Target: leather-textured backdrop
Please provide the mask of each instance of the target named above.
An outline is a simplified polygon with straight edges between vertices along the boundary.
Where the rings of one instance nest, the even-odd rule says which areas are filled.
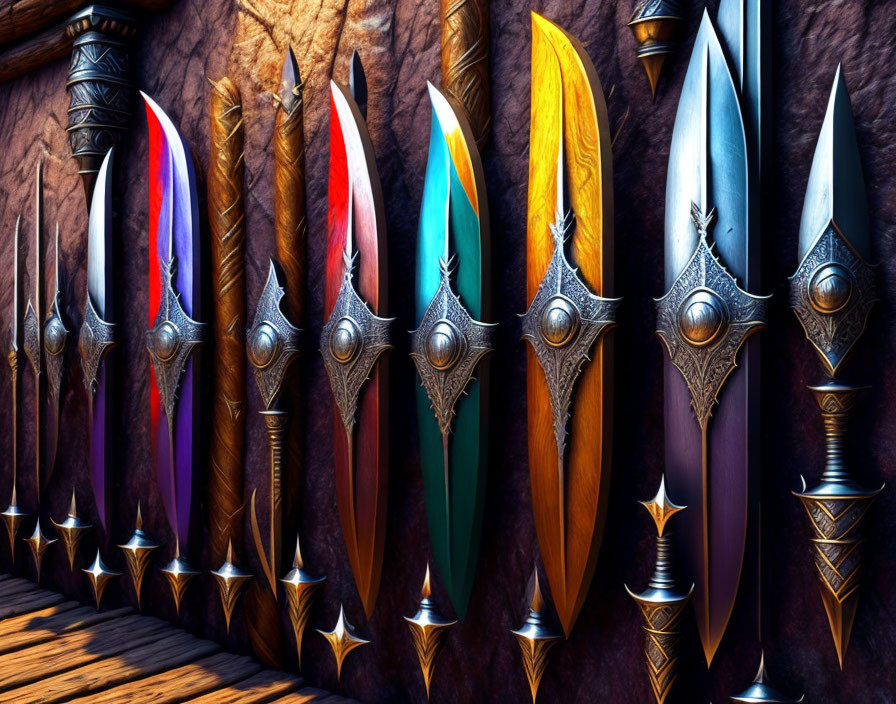
[[[415,437],[412,365],[403,331],[412,327],[412,267],[430,121],[425,79],[439,83],[439,0],[181,0],[168,13],[142,21],[134,52],[136,85],[153,96],[178,124],[204,171],[208,157],[208,80],[229,75],[242,90],[246,130],[249,313],[263,284],[274,242],[272,226],[272,99],[287,43],[293,43],[305,79],[309,233],[308,314],[304,350],[306,463],[300,525],[308,570],[328,577],[312,615],[312,627],[331,628],[343,600],[349,617],[373,643],[351,654],[339,686],[327,644],[310,629],[306,636],[306,679],[369,702],[423,701],[423,686],[404,616],[414,614],[426,562],[430,558]],[[775,294],[763,342],[762,465],[764,508],[767,660],[779,685],[813,703],[895,702],[896,508],[894,328],[891,299],[896,289],[896,74],[893,70],[896,13],[888,0],[785,0],[775,3],[773,144],[767,220],[763,225],[764,292]],[[622,587],[643,588],[652,567],[653,527],[636,501],[654,495],[663,466],[661,345],[654,337],[654,297],[662,294],[662,238],[665,176],[673,116],[702,6],[689,2],[686,43],[668,65],[654,103],[627,27],[631,0],[492,0],[490,14],[494,133],[484,152],[493,235],[495,310],[500,329],[494,369],[493,454],[478,576],[466,621],[451,631],[434,675],[434,702],[526,701],[529,695],[513,635],[526,613],[530,574],[538,553],[531,512],[525,436],[524,357],[517,314],[524,310],[524,253],[529,100],[530,8],[543,13],[583,40],[607,92],[614,144],[617,294],[625,296],[618,333],[615,454],[607,529],[592,588],[570,642],[557,646],[542,686],[542,702],[649,702],[638,611]],[[864,590],[844,671],[840,672],[817,588],[803,509],[791,495],[802,473],[817,478],[823,459],[821,422],[805,385],[822,380],[819,364],[787,307],[787,276],[795,270],[799,214],[814,147],[838,60],[844,62],[869,189],[873,244],[882,299],[849,367],[848,378],[875,385],[853,429],[852,465],[865,484],[891,483],[867,520],[869,557]],[[328,80],[346,81],[351,49],[361,50],[370,86],[369,123],[386,198],[391,314],[398,316],[398,348],[392,355],[392,455],[386,555],[380,596],[373,618],[365,624],[345,555],[333,494],[330,395],[316,343],[321,325],[329,113]],[[23,213],[28,269],[32,269],[33,174],[38,157],[45,161],[46,243],[50,260],[52,224],[59,219],[62,241],[62,285],[69,328],[77,330],[85,295],[86,207],[64,130],[67,120],[66,61],[0,87],[0,265],[0,328],[8,329],[14,222]],[[116,167],[115,316],[120,325],[121,403],[116,439],[114,542],[128,539],[140,499],[150,535],[169,542],[157,555],[157,565],[170,559],[171,542],[150,463],[147,328],[147,143],[145,117],[135,101],[136,115]],[[690,633],[685,702],[722,702],[749,683],[757,665],[755,559],[749,559],[733,621],[709,678],[700,662],[695,632]],[[85,518],[93,513],[86,458],[85,401],[76,354],[69,353],[59,461],[45,504],[60,521],[74,485]],[[247,649],[241,606],[227,638],[214,586],[207,574],[189,589],[181,621],[190,630],[221,638],[238,651]],[[251,381],[246,490],[265,485],[267,453],[257,394]],[[23,439],[20,500],[28,507],[33,487],[33,390],[31,372],[25,372],[22,409]],[[87,580],[70,574],[61,549],[48,555],[44,583],[88,601]],[[10,437],[8,374],[0,374],[0,497],[8,498]],[[156,570],[145,584],[144,611],[173,618],[170,592]],[[241,560],[259,574],[249,543],[237,547]],[[132,599],[130,588],[109,590],[108,603]],[[444,614],[451,610],[435,576],[435,598]],[[21,551],[18,569],[30,573],[30,563]],[[93,544],[86,544],[79,559],[84,567]],[[112,565],[123,568],[119,553],[110,551]]]

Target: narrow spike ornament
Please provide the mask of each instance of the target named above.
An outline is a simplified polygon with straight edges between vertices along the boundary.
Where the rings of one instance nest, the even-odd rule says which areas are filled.
[[[423,676],[428,700],[430,696],[430,687],[436,658],[441,648],[443,640],[449,628],[455,625],[458,621],[444,619],[436,612],[431,598],[430,569],[428,563],[421,593],[421,600],[418,611],[414,617],[404,617],[410,629]]]
[[[844,384],[837,381],[844,360],[864,330],[871,307],[876,302],[874,275],[870,263],[870,228],[867,199],[849,95],[841,71],[838,67],[807,185],[799,235],[800,264],[791,280],[791,304],[829,379],[825,384],[810,387],[821,412],[825,430],[826,462],[820,483],[810,490],[803,477],[801,491],[794,493],[806,510],[813,533],[811,540],[823,600],[841,669],[846,654],[857,607],[863,559],[863,520],[882,489],[867,489],[854,480],[846,464],[846,444],[849,416],[865,387]]]
[[[184,594],[189,583],[199,572],[191,568],[184,558],[181,556],[179,542],[176,546],[174,558],[161,570],[168,582],[171,589],[177,615],[179,615]]]
[[[680,36],[684,21],[680,0],[638,0],[628,25],[631,30],[638,45],[637,56],[645,69],[654,97],[662,69],[669,55],[676,51],[680,42]]]
[[[537,569],[534,573],[535,585],[527,619],[520,629],[512,632],[516,637],[522,652],[522,659],[534,704],[547,663],[550,651],[562,639],[561,635],[549,626],[546,614],[547,610],[540,587]]]
[[[650,502],[640,502],[647,510],[655,522],[658,535],[655,571],[645,591],[637,595],[626,586],[626,590],[636,602],[644,619],[645,644],[644,650],[651,687],[658,704],[664,704],[676,682],[679,673],[680,645],[682,616],[693,592],[694,585],[686,592],[681,590],[676,583],[670,560],[670,536],[665,530],[667,523],[672,516],[686,508],[673,503],[666,493],[664,476],[657,494]]]
[[[765,662],[763,652],[758,672],[752,684],[745,690],[739,694],[731,697],[732,701],[748,704],[798,704],[804,701],[804,696],[794,699],[782,693],[771,683],[766,671]]]
[[[42,562],[47,549],[58,540],[54,538],[47,538],[42,532],[39,519],[38,519],[33,534],[25,540],[30,550],[35,566],[35,572],[36,574],[35,580],[38,584],[40,581]]]
[[[354,628],[345,617],[344,608],[340,604],[340,613],[336,624],[331,632],[318,629],[317,632],[325,638],[331,646],[337,665],[337,679],[341,679],[341,672],[345,659],[349,653],[357,648],[370,642],[355,635]]]
[[[93,526],[81,520],[78,516],[75,493],[73,489],[71,502],[66,519],[60,523],[51,520],[59,535],[61,542],[64,546],[71,570],[73,571],[75,558],[78,548],[86,533]]]
[[[141,606],[141,591],[144,577],[149,564],[152,552],[160,546],[148,538],[143,529],[143,522],[140,504],[138,502],[135,531],[127,543],[118,547],[123,550],[128,570],[134,588],[138,610]]]
[[[101,558],[100,552],[98,549],[94,561],[89,568],[83,570],[89,579],[94,596],[97,610],[100,610],[101,600],[106,588],[111,581],[121,575],[121,573],[111,570],[105,565]]]
[[[232,616],[239,598],[246,584],[253,576],[237,567],[233,561],[232,540],[228,545],[225,561],[219,568],[211,573],[215,579],[224,612],[227,632],[229,633]]]
[[[295,639],[298,664],[300,671],[302,666],[302,647],[304,634],[310,615],[311,604],[316,593],[327,577],[313,577],[304,570],[304,564],[300,549],[299,539],[297,534],[295,555],[293,562],[293,569],[281,580],[287,597],[287,608]]]
[[[10,504],[1,515],[8,534],[11,560],[15,563],[15,539],[21,525],[29,515],[19,508],[17,500],[16,489],[14,485]]]

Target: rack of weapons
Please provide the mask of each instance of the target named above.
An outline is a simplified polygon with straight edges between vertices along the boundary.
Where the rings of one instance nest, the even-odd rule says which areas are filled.
[[[215,578],[227,626],[244,595],[254,650],[266,663],[279,664],[279,609],[288,610],[299,657],[314,597],[324,578],[306,571],[297,534],[291,568],[284,567],[285,489],[297,457],[299,379],[293,363],[300,350],[305,265],[304,96],[298,61],[289,49],[275,96],[274,195],[276,249],[251,322],[245,308],[245,229],[242,107],[239,88],[227,77],[211,84],[208,188],[213,310],[202,306],[197,182],[189,147],[163,109],[144,94],[150,137],[150,328],[145,335],[153,372],[152,417],[154,460],[166,515],[176,540],[165,574],[177,609],[196,571],[189,562],[196,422],[201,416],[194,361],[204,346],[215,350],[208,493]],[[708,665],[729,624],[741,569],[751,507],[746,498],[760,476],[750,438],[755,421],[756,333],[763,327],[767,298],[757,295],[762,133],[767,65],[768,6],[760,0],[749,13],[723,0],[717,21],[703,16],[679,104],[667,180],[666,294],[657,300],[657,333],[669,353],[665,366],[667,465],[657,496],[645,504],[658,530],[656,569],[645,592],[631,594],[643,616],[648,677],[657,702],[667,701],[678,677],[683,626],[691,604]],[[585,49],[560,27],[533,13],[526,312],[520,321],[528,352],[529,455],[535,525],[552,601],[543,598],[537,569],[531,583],[531,608],[516,636],[534,701],[551,651],[573,629],[591,582],[602,533],[610,474],[611,360],[608,338],[620,300],[612,297],[612,177],[608,117],[602,88]],[[420,457],[434,560],[457,619],[465,617],[476,567],[488,452],[488,359],[494,343],[490,314],[487,198],[480,157],[491,123],[485,62],[466,63],[464,47],[482,47],[484,3],[468,3],[468,22],[443,21],[443,90],[430,86],[432,129],[418,236],[416,314],[410,352],[420,380],[417,396]],[[355,53],[347,85],[331,82],[329,198],[324,323],[319,344],[333,395],[336,494],[348,559],[367,618],[372,614],[380,583],[388,481],[386,364],[392,331],[386,299],[385,220],[380,183],[366,122],[366,76]],[[863,388],[838,382],[842,363],[862,332],[875,298],[864,184],[845,82],[838,69],[807,189],[790,304],[823,363],[828,380],[812,389],[824,419],[828,460],[819,486],[795,493],[807,511],[823,598],[841,665],[847,648],[858,595],[863,519],[878,493],[857,485],[845,466],[847,419]],[[91,64],[91,46],[132,35],[134,24],[91,7],[74,32],[84,38],[69,76],[71,141],[89,199],[88,296],[77,344],[90,403],[90,464],[99,547],[87,574],[99,609],[106,585],[119,575],[108,568],[110,395],[115,327],[106,303],[111,291],[113,151],[96,145],[117,140],[130,118],[123,108],[112,123],[96,124],[91,97],[129,83],[118,67]],[[80,518],[75,499],[49,539],[39,516],[40,492],[51,476],[57,453],[62,357],[69,340],[60,293],[57,226],[54,296],[43,306],[42,174],[37,165],[34,291],[22,313],[19,228],[16,224],[11,366],[13,429],[12,497],[3,517],[13,557],[16,537],[29,518],[17,494],[19,385],[23,351],[36,382],[35,529],[27,539],[38,580],[45,551],[58,540],[71,567],[89,525]],[[262,572],[256,579],[237,565],[244,539],[242,528],[247,360],[260,395],[269,448],[269,485],[249,500],[251,537]],[[682,17],[677,1],[639,1],[630,24],[654,93],[663,63],[674,49]],[[428,694],[443,635],[457,622],[437,613],[428,565],[418,612],[408,622]],[[138,506],[135,532],[121,548],[137,600],[156,545],[144,531]],[[365,644],[341,609],[334,629],[320,632],[331,645],[340,675],[348,653]],[[763,659],[756,681],[735,701],[792,701],[769,684]],[[731,511],[710,511],[719,487],[734,498]],[[684,510],[675,539],[665,529],[670,518]],[[722,153],[709,148],[717,139],[734,146]],[[744,452],[713,453],[716,443]]]

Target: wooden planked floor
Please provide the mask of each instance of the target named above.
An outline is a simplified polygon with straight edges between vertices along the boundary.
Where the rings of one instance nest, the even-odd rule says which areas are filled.
[[[198,638],[153,617],[139,615],[128,607],[99,612],[41,588],[26,580],[0,574],[0,704],[71,702],[81,704],[109,704],[125,702],[132,704],[261,704],[279,702],[286,704],[348,704],[353,701],[303,685],[302,679],[289,673],[264,669],[250,657],[223,652],[218,644]]]

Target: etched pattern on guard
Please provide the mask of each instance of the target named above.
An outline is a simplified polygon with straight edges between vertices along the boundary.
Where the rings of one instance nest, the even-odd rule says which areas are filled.
[[[57,293],[52,304],[49,315],[45,324],[43,338],[49,388],[53,402],[58,403],[62,382],[64,355],[69,331],[63,323],[59,304],[61,294]]]
[[[102,361],[108,350],[115,346],[114,331],[114,324],[102,320],[97,313],[88,294],[83,323],[80,328],[78,344],[84,381],[86,387],[92,394],[96,392],[97,378]]]
[[[550,396],[555,437],[559,456],[565,455],[567,425],[574,386],[593,344],[605,332],[615,325],[615,314],[622,299],[603,298],[592,293],[566,258],[564,246],[575,226],[575,215],[570,209],[561,220],[550,227],[554,242],[554,254],[529,308],[522,316],[522,337],[530,342],[546,378]]]
[[[475,321],[451,288],[451,278],[454,268],[454,257],[449,261],[439,258],[440,284],[422,319],[419,328],[412,333],[412,349],[410,355],[414,361],[443,436],[450,435],[455,404],[471,380],[478,361],[493,349],[492,334],[493,325]]]
[[[193,349],[203,343],[205,325],[194,320],[187,315],[180,302],[178,294],[174,291],[172,281],[176,268],[176,261],[173,257],[169,262],[160,262],[162,282],[162,296],[154,326],[146,334],[147,348],[152,361],[160,397],[169,423],[173,421],[174,417],[180,380]]]
[[[285,295],[285,290],[280,284],[274,264],[271,263],[268,278],[257,305],[253,324],[248,333],[247,349],[249,360],[254,369],[255,380],[266,409],[270,409],[281,392],[286,372],[290,364],[299,353],[298,342],[301,330],[291,324],[280,308],[280,303]]]
[[[40,375],[42,366],[41,359],[40,330],[40,322],[31,301],[29,299],[27,306],[25,315],[23,321],[23,343],[24,351],[30,363],[35,375]]]
[[[394,318],[380,318],[371,311],[355,290],[351,279],[356,258],[344,253],[345,271],[339,293],[330,316],[322,329],[320,349],[336,403],[346,430],[351,433],[355,425],[358,399],[361,390],[381,354],[392,347],[389,337],[389,328]]]
[[[807,338],[817,351],[830,375],[835,377],[840,365],[863,332],[871,309],[876,301],[873,268],[853,248],[834,223],[830,222],[791,278],[791,305],[805,332]]]
[[[708,242],[708,230],[716,213],[713,209],[705,216],[697,205],[692,204],[691,214],[699,236],[699,241],[692,257],[664,296],[657,300],[657,333],[666,346],[672,362],[682,374],[691,394],[692,406],[701,428],[705,429],[722,385],[736,366],[736,356],[745,340],[764,325],[768,297],[752,295],[739,287],[736,280],[719,261]]]

